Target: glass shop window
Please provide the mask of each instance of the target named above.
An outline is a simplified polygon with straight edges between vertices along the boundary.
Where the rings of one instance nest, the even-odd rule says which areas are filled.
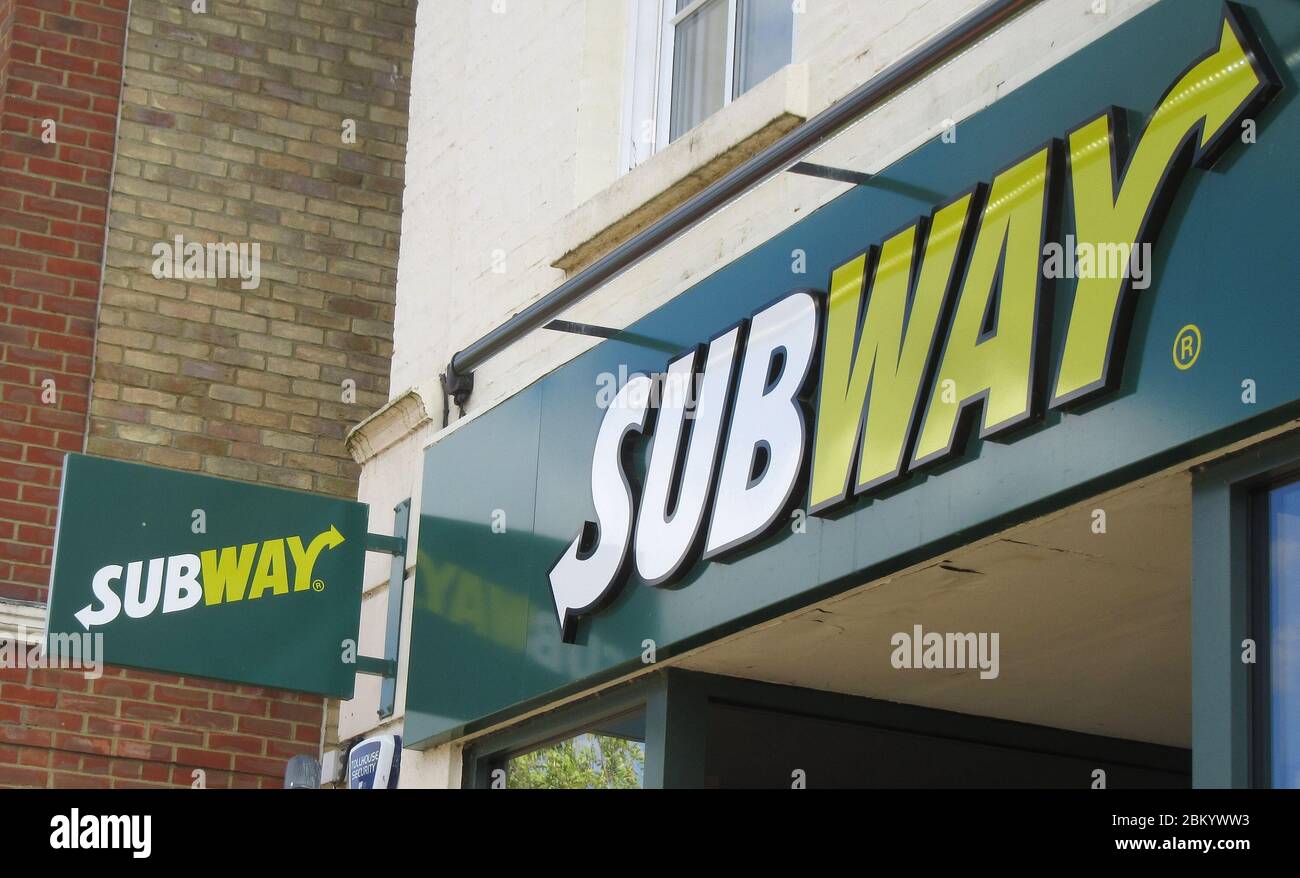
[[[507,789],[639,789],[643,787],[645,764],[645,718],[644,711],[602,721],[562,739],[507,757],[504,762]]]
[[[1300,788],[1300,479],[1269,488],[1257,495],[1254,518],[1257,537],[1256,557],[1261,568],[1257,577],[1256,598],[1262,605],[1267,640],[1266,653],[1260,660],[1261,683],[1257,699],[1257,720],[1263,733],[1257,736],[1259,781],[1276,788]]]

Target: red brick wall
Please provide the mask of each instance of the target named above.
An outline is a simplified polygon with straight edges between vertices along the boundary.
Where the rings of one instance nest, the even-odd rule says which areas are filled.
[[[105,224],[120,89],[127,0],[12,0],[12,25],[3,60],[5,88],[0,114],[0,598],[42,600],[47,585],[62,455],[83,448]],[[42,143],[43,120],[54,120],[55,143]],[[53,380],[54,402],[41,401],[46,380]]]
[[[0,600],[43,601],[47,589],[62,456],[83,449],[107,216],[120,95],[127,0],[0,0],[0,204]],[[99,680],[88,680],[79,672],[0,668],[0,786],[71,787],[192,786],[194,770],[203,768],[207,787],[280,787],[288,757],[319,752],[325,706],[321,698],[197,679],[108,668]],[[42,119],[56,122],[56,143],[41,142]],[[53,378],[57,395],[53,405],[42,402],[42,381]],[[4,24],[8,10],[13,24],[6,39]]]
[[[316,756],[322,731],[323,705],[320,698],[198,679],[109,668],[99,680],[86,680],[80,672],[0,669],[0,787],[31,787],[118,788],[161,785],[192,786],[199,768],[205,788],[281,788],[286,760],[299,752]]]
[[[3,114],[3,104],[6,91],[7,61],[10,56],[10,50],[14,10],[13,0],[0,0],[0,114]]]

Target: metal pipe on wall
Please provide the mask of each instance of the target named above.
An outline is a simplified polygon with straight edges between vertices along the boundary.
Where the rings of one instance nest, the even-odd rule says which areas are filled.
[[[472,390],[472,371],[530,331],[538,328],[655,250],[664,245],[763,180],[787,168],[812,149],[995,28],[1040,1],[1036,0],[991,0],[947,28],[749,160],[551,291],[454,355],[442,377],[444,391],[462,409]]]

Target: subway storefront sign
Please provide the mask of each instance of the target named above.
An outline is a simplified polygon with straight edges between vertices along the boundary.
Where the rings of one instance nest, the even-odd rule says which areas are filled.
[[[1290,354],[1298,313],[1287,257],[1298,184],[1288,167],[1300,130],[1277,47],[1300,37],[1300,11],[1284,3],[1230,4],[1159,4],[960,125],[955,140],[937,139],[882,172],[900,187],[854,189],[604,343],[433,446],[427,456],[408,689],[407,740],[440,740],[638,668],[648,641],[662,658],[796,607],[1293,415],[1300,385]],[[807,255],[807,275],[792,278],[790,255]],[[491,527],[493,509],[507,514],[505,533]]]

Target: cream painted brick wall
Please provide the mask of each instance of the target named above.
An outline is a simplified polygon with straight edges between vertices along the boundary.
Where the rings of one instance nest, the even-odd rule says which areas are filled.
[[[535,244],[536,232],[561,219],[575,205],[586,19],[590,3],[585,0],[505,0],[505,12],[493,12],[493,3],[424,3],[418,8],[408,155],[419,157],[420,173],[409,176],[404,199],[403,232],[415,235],[416,244],[403,248],[398,271],[410,293],[395,342],[393,377],[401,386],[418,388],[426,400],[440,400],[434,360],[459,342],[468,327],[487,327],[500,318],[502,303],[519,301],[525,281],[534,295],[557,282],[561,273],[547,266],[550,256]],[[502,253],[504,273],[493,273],[494,257]],[[621,79],[621,66],[615,66],[609,76]]]
[[[898,57],[920,44],[947,25],[959,19],[980,5],[981,0],[912,0],[878,3],[861,0],[808,0],[808,12],[798,17],[795,44],[795,59],[816,64],[818,72],[810,84],[810,108],[815,114],[877,73]]]
[[[625,0],[507,0],[504,13],[493,13],[491,3],[422,5],[418,13],[406,188],[391,393],[414,387],[433,406],[442,399],[437,378],[453,353],[562,282],[565,274],[553,267],[557,224],[615,175],[624,77],[625,25]],[[857,158],[868,171],[888,163],[938,131],[943,120],[969,114],[1155,0],[1108,0],[1105,15],[1090,13],[1094,0],[1047,0],[1042,4],[874,114],[870,127],[888,137],[844,136],[858,147],[846,155],[838,142],[818,152],[825,160]],[[817,112],[977,6],[980,0],[811,0],[796,20],[796,62],[809,64],[809,111]],[[471,411],[479,411],[585,348],[584,342],[537,333],[508,355],[480,370]],[[664,250],[676,270],[594,296],[592,302],[623,301],[633,286],[657,291],[648,298],[636,294],[631,312],[618,308],[610,315],[642,314],[738,254],[705,247],[703,264],[682,261],[694,248],[698,232]],[[781,195],[775,231],[842,190],[839,186],[801,180],[787,189],[780,178],[766,188]],[[731,218],[735,236],[751,218]],[[536,368],[519,370],[522,361],[536,362]],[[537,352],[556,351],[538,362]]]
[[[611,185],[618,177],[619,145],[624,134],[621,130],[621,113],[624,90],[626,40],[621,38],[628,25],[629,4],[620,0],[604,3],[588,3],[583,32],[584,39],[579,91],[579,103],[576,108],[578,131],[573,204],[579,204]]]
[[[442,435],[439,375],[453,353],[562,282],[564,274],[550,267],[556,224],[588,197],[607,169],[598,153],[602,123],[617,132],[620,111],[606,89],[591,90],[601,74],[617,78],[621,100],[624,33],[609,33],[603,52],[590,52],[594,26],[614,27],[614,15],[596,16],[592,7],[622,0],[507,0],[507,13],[495,16],[486,4],[422,4],[418,13],[401,260],[399,266],[392,392],[415,387],[428,403],[434,424],[390,447],[363,466],[359,496],[391,521],[391,505],[419,492],[422,448]],[[958,123],[1158,0],[1105,0],[1106,13],[1093,14],[1094,0],[1046,0],[879,108],[807,159],[874,173],[936,135],[947,118]],[[565,316],[604,325],[625,326],[803,217],[844,190],[842,184],[786,174],[776,176],[612,281]],[[980,0],[810,0],[796,22],[795,62],[809,64],[809,111],[816,113],[977,6]],[[473,418],[591,346],[588,339],[537,331],[478,369],[467,418]],[[442,778],[457,784],[459,752],[449,745],[403,756],[413,766],[411,784]],[[341,737],[372,729],[377,694],[365,688],[342,710]],[[382,631],[387,570],[372,581],[362,627]],[[492,250],[505,252],[505,273],[491,272]]]

